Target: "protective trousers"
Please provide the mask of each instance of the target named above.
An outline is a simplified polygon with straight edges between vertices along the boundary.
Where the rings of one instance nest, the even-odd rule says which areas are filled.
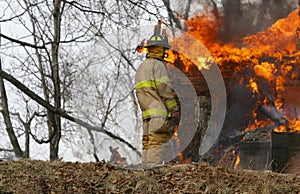
[[[161,118],[148,118],[150,119],[145,119],[143,122],[143,137],[142,142],[143,148],[142,159],[142,163],[150,166],[158,164],[162,164],[164,155],[164,152],[167,151],[168,147],[168,143],[167,142],[171,136],[170,129],[170,121],[169,119]]]

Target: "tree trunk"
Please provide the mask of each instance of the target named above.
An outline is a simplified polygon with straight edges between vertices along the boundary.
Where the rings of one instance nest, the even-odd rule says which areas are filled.
[[[25,126],[24,124],[25,132],[25,147],[24,158],[29,158],[30,156],[30,126],[31,125],[27,124]]]
[[[54,89],[54,104],[55,108],[60,109],[61,107],[61,91],[60,87],[59,66],[58,55],[60,38],[61,16],[61,0],[55,0],[54,3],[53,18],[54,16],[54,35],[52,45],[51,43],[52,49],[51,47],[52,55],[51,54],[52,62],[51,69],[52,71],[52,78]],[[53,114],[52,126],[52,130],[50,131],[49,136],[51,138],[50,145],[50,160],[58,160],[59,143],[61,136],[61,119],[59,115],[55,114]]]
[[[22,158],[23,157],[23,153],[21,149],[17,138],[13,129],[12,123],[10,117],[8,106],[8,101],[5,87],[3,78],[1,76],[0,79],[0,87],[1,101],[1,105],[2,109],[1,112],[3,116],[5,125],[6,125],[6,130],[7,132],[16,157]],[[2,72],[2,67],[1,60],[0,58],[0,69]]]

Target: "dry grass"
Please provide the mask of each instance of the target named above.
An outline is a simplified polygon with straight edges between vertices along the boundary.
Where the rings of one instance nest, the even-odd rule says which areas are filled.
[[[5,161],[0,162],[0,193],[30,193],[32,194],[39,193],[140,193],[220,193],[224,194],[241,193],[245,194],[260,193],[266,194],[271,193],[287,193],[300,194],[300,177],[295,175],[287,174],[282,174],[264,171],[235,170],[231,170],[221,167],[211,167],[203,163],[188,164],[184,165],[180,164],[170,164],[163,166],[145,170],[133,170],[118,168],[110,164],[102,163],[74,163],[58,161],[54,162],[24,160],[20,161]]]

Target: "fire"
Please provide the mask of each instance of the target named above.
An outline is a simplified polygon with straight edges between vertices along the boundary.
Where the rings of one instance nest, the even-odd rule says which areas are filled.
[[[180,139],[178,137],[178,126],[176,126],[175,125],[174,130],[172,137],[173,138],[176,140],[177,145],[180,145]]]
[[[299,9],[290,14],[287,18],[280,19],[275,23],[264,31],[253,35],[242,38],[239,42],[225,43],[218,39],[218,30],[220,26],[220,20],[216,18],[214,14],[205,13],[203,16],[195,16],[186,21],[187,33],[200,41],[192,42],[186,41],[188,37],[184,33],[174,40],[170,40],[170,43],[177,52],[169,50],[166,58],[168,62],[173,63],[179,60],[184,64],[183,71],[188,72],[193,68],[190,67],[196,65],[199,70],[209,69],[212,62],[217,63],[223,75],[239,84],[243,84],[252,90],[253,98],[257,98],[257,104],[249,113],[253,119],[246,129],[247,130],[265,127],[274,123],[278,115],[283,117],[277,123],[278,127],[274,131],[282,132],[285,131],[296,131],[300,132],[300,121],[296,118],[283,118],[285,101],[284,97],[287,86],[291,80],[299,80],[300,75],[299,70],[300,52],[297,44],[300,40],[300,21],[298,13]],[[261,120],[258,116],[257,109],[260,104],[264,106],[265,111],[276,111],[275,118]],[[178,145],[181,145],[176,130],[173,135]],[[234,167],[236,168],[240,161],[240,156],[237,155]],[[184,56],[192,56],[189,60]],[[183,160],[181,152],[178,156]],[[184,55],[178,53],[184,50]],[[206,55],[208,49],[210,56]]]
[[[183,154],[181,153],[179,153],[178,156],[181,162],[182,160],[183,162]]]
[[[249,131],[250,130],[254,130],[258,128],[264,128],[262,127],[267,126],[271,124],[271,121],[269,120],[262,120],[254,119],[254,121],[248,125],[249,126],[245,128],[245,132]]]
[[[140,47],[142,48],[138,48],[135,50],[139,53],[147,53],[148,49],[145,47]]]
[[[291,119],[290,121],[289,119],[289,126],[280,126],[275,128],[274,131],[277,132],[300,132],[300,120],[295,119]]]
[[[252,89],[252,93],[255,93],[253,94],[257,93],[256,94],[259,93],[258,89],[258,85],[257,84],[252,77],[249,81],[249,82],[248,86]]]
[[[214,45],[216,41],[218,32],[218,24],[219,24],[213,13],[206,13],[201,16],[197,16],[197,15],[186,21],[186,25],[188,29],[188,33],[190,34],[202,43],[208,47]]]
[[[236,157],[235,163],[233,169],[237,169],[239,164],[241,160],[240,156],[238,154]]]
[[[236,150],[232,150],[232,154],[235,158],[234,165],[233,164],[233,169],[236,170],[237,169],[239,164],[240,164],[241,159],[239,154],[238,154]]]
[[[299,131],[300,133],[300,121],[295,119],[294,119],[290,121],[291,125],[290,124],[291,128],[291,131],[294,132]]]
[[[178,149],[180,148],[180,138],[178,136],[178,128],[179,126],[178,125],[174,127],[174,131],[172,135],[172,137],[176,142]],[[184,164],[191,163],[192,159],[193,158],[189,157],[185,158],[182,152],[179,152],[178,155],[178,157],[180,161],[180,163]]]
[[[277,98],[274,103],[275,103],[275,106],[279,109],[281,109],[282,108],[284,103],[283,104],[284,99],[283,101],[283,95],[285,91],[285,87],[284,85],[286,80],[285,79],[283,76],[278,76],[276,79],[276,89],[275,87],[277,94]]]
[[[281,54],[273,51],[282,50],[280,51],[286,50],[284,51],[292,52],[296,50],[295,39],[297,29],[300,25],[299,15],[298,14],[299,10],[297,10],[293,12],[286,18],[282,19],[280,19],[273,25],[265,31],[252,36],[245,37],[243,40],[248,46],[251,50],[253,49],[257,50],[258,46],[261,52],[266,53]]]
[[[173,64],[178,57],[178,54],[176,53],[172,50],[167,50],[166,53],[167,57],[165,57],[165,61],[169,62],[167,63]]]
[[[267,96],[272,93],[272,105],[274,110],[279,112],[275,114],[281,115],[284,110],[284,95],[286,91],[287,80],[291,80],[299,77],[299,73],[295,71],[300,58],[300,52],[297,50],[296,39],[300,37],[300,21],[298,13],[299,9],[290,14],[287,18],[280,19],[275,23],[264,31],[241,39],[242,43],[238,48],[234,43],[228,44],[224,44],[217,39],[218,25],[218,20],[214,18],[214,14],[205,14],[202,16],[196,16],[185,23],[188,27],[188,33],[199,40],[205,45],[212,55],[214,59],[219,66],[221,71],[229,67],[232,76],[236,76],[236,79],[240,79],[237,83],[243,83],[250,88],[253,94],[259,97]],[[283,122],[284,125],[277,127],[274,131],[300,131],[299,121],[294,118],[283,118],[287,120],[287,123]],[[266,126],[272,124],[271,119],[263,120],[256,119],[257,113],[253,115],[253,122],[248,125],[247,130]],[[196,59],[201,65],[200,69],[210,69],[204,64],[209,64],[205,57]],[[182,42],[178,45],[184,48],[190,52],[197,52],[197,50],[191,49]],[[185,63],[187,72],[192,63]],[[251,72],[245,75],[241,72]],[[192,48],[198,48],[193,45]],[[260,102],[263,104],[267,102]]]
[[[266,62],[262,62],[264,63],[254,65],[254,71],[258,77],[259,76],[260,76],[268,80],[269,81],[273,81],[275,78],[274,73],[276,73],[276,70],[274,64]]]
[[[277,127],[273,130],[276,132],[286,132],[287,131],[287,127],[285,126],[281,126]]]
[[[180,138],[178,136],[178,126],[175,126],[174,129],[174,131],[172,135],[172,138],[175,139],[175,140],[179,149],[180,145]],[[181,161],[185,160],[183,159],[183,155],[180,151],[180,153],[178,153],[179,160]]]
[[[198,58],[197,62],[198,61],[200,65],[198,67],[199,70],[204,69],[208,69],[210,68],[210,64],[213,63],[213,59],[210,57],[198,57]]]

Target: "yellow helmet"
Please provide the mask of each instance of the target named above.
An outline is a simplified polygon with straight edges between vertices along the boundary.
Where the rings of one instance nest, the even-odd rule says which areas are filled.
[[[147,44],[146,42],[147,47],[152,46],[160,46],[165,48],[169,48],[171,47],[168,42],[168,38],[166,36],[160,35],[152,35],[148,41],[147,39]]]
[[[171,48],[168,41],[166,30],[161,30],[161,24],[165,23],[164,22],[160,20],[159,20],[157,25],[155,25],[154,30],[154,34],[147,40],[144,39],[136,48],[136,50],[138,50],[152,46],[158,46],[163,47],[168,49]]]

